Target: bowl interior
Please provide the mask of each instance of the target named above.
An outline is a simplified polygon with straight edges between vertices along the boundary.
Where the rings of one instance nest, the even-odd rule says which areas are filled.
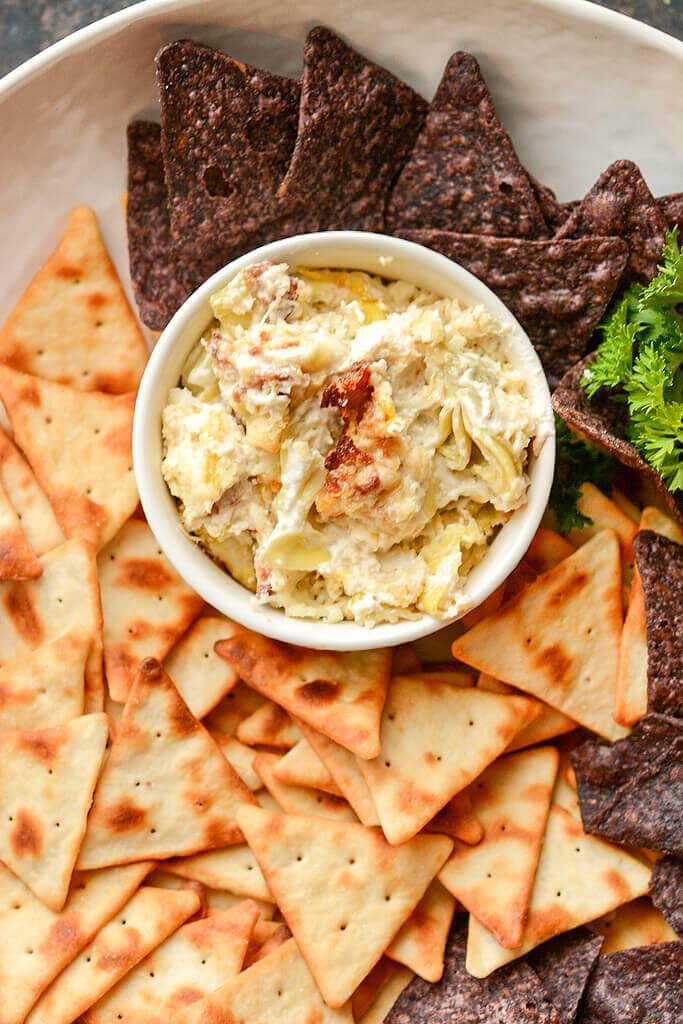
[[[510,328],[505,343],[509,360],[524,371],[530,395],[542,409],[545,440],[538,451],[530,456],[528,500],[498,533],[482,560],[469,575],[464,588],[474,607],[480,603],[507,577],[525,552],[544,511],[552,479],[554,451],[550,397],[540,362],[522,329],[504,305],[478,279],[444,257],[415,244],[387,236],[349,232],[333,232],[287,239],[268,245],[238,259],[209,279],[181,308],[161,336],[153,352],[141,384],[135,414],[133,449],[136,477],[145,514],[169,560],[194,589],[228,617],[262,633],[297,644],[328,649],[366,649],[397,644],[420,638],[447,625],[431,616],[368,628],[349,622],[334,624],[290,617],[280,610],[256,604],[251,594],[214,563],[181,528],[176,506],[161,475],[161,415],[170,389],[177,384],[186,357],[213,317],[209,302],[210,295],[246,266],[263,259],[296,265],[357,269],[395,279],[402,279],[445,296],[458,298],[469,304],[483,303]]]

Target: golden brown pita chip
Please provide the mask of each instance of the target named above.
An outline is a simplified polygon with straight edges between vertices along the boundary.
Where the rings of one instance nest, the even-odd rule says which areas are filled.
[[[470,687],[461,687],[430,681],[426,675],[396,677],[392,680],[382,718],[380,755],[372,761],[359,761],[359,766],[371,791],[385,836],[393,844],[403,843],[418,832],[460,791],[503,751],[514,735],[538,713],[537,703],[524,698],[485,693]]]
[[[439,981],[443,973],[446,942],[454,914],[456,903],[455,899],[438,880],[434,880],[431,884],[413,912],[389,945],[386,951],[387,956],[411,969],[411,971],[428,981],[435,982]]]
[[[422,664],[413,647],[409,643],[392,648],[392,674],[408,674],[422,671]]]
[[[361,825],[274,814],[259,808],[243,808],[237,817],[279,907],[302,952],[328,1006],[342,1007],[379,959],[388,944],[408,918],[452,849],[452,840],[441,836],[418,836],[400,847],[389,847],[380,832]]]
[[[168,861],[164,865],[165,870],[173,874],[200,882],[211,889],[231,892],[244,898],[271,901],[272,897],[258,864],[250,848],[244,842],[224,848]]]
[[[233,668],[215,654],[214,645],[219,638],[227,636],[232,624],[221,615],[200,617],[171,650],[165,659],[164,666],[192,713],[198,718],[203,718],[237,685],[238,677]]]
[[[79,860],[81,869],[126,863],[146,857],[166,858],[224,846],[240,840],[241,834],[234,818],[239,805],[256,801],[228,763],[205,728],[191,714],[158,661],[144,660],[131,690],[118,731],[98,783]]]
[[[40,555],[64,542],[65,538],[54,515],[53,509],[28,464],[10,439],[0,429],[0,481],[21,523],[21,527],[34,553]]]
[[[361,822],[367,826],[375,826],[381,824],[369,789],[354,754],[327,737],[301,722],[297,723],[303,734],[327,768],[339,789]]]
[[[125,867],[87,873],[74,873],[67,902],[61,914],[51,911],[40,901],[6,868],[0,864],[0,976],[3,980],[2,991],[2,1024],[23,1024],[27,1014],[43,991],[94,935],[130,898],[152,867],[151,862],[141,862]]]
[[[423,831],[448,835],[469,845],[475,845],[480,842],[483,837],[483,829],[473,811],[470,789],[468,788],[456,794],[442,810],[425,827]]]
[[[614,718],[622,726],[632,726],[647,712],[647,653],[644,593],[639,573],[635,571],[631,585],[629,602],[624,622],[620,645],[617,680],[615,691]]]
[[[414,972],[407,968],[395,965],[395,969],[382,985],[379,990],[375,999],[363,1015],[358,1019],[358,1024],[383,1024],[402,993],[415,977]]]
[[[622,625],[621,570],[618,541],[614,532],[605,530],[598,534],[574,554],[543,574],[494,613],[454,642],[452,653],[463,661],[544,701],[588,728],[610,739],[618,739],[626,732],[612,717]]]
[[[0,332],[0,362],[23,372],[62,383],[79,390],[125,393],[136,389],[147,359],[146,345],[100,234],[94,212],[86,206],[73,209],[58,247],[28,286]]]
[[[195,893],[186,890],[173,892],[143,885],[65,969],[42,996],[27,1018],[27,1024],[70,1024],[106,993],[129,971],[199,909],[200,899]]]
[[[63,724],[84,714],[84,675],[86,661],[91,644],[91,637],[84,631],[76,629],[0,668],[0,731],[10,729],[44,728]]]
[[[102,598],[105,672],[110,695],[116,701],[125,702],[140,661],[148,657],[162,660],[204,607],[204,601],[181,578],[165,557],[149,527],[142,520],[130,519],[98,556],[98,568]]]
[[[10,416],[16,441],[26,456],[53,509],[65,537],[83,539],[97,550],[109,541],[137,507],[138,498],[132,464],[131,435],[135,394],[107,395],[99,392],[83,393],[69,387],[20,373],[5,366],[0,366],[0,396]]]
[[[577,723],[567,716],[539,700],[540,710],[539,715],[517,733],[506,749],[507,753],[526,748],[559,736],[578,728]],[[483,672],[478,676],[477,687],[492,692],[515,694],[521,692]]]
[[[285,784],[276,778],[274,770],[280,759],[277,755],[260,753],[254,762],[254,767],[269,792],[282,810],[288,813],[323,817],[338,821],[355,822],[356,817],[352,809],[344,799],[321,791]]]
[[[591,931],[605,937],[601,953],[606,954],[636,947],[656,944],[662,942],[676,941],[678,936],[659,911],[647,897],[641,897],[588,924]]]
[[[579,823],[563,807],[551,805],[522,942],[515,950],[505,949],[474,917],[470,916],[467,949],[467,970],[477,978],[487,977],[491,972],[516,959],[546,940],[593,919],[647,892],[650,870],[640,860],[623,850],[605,841],[586,834]]]
[[[654,506],[648,506],[643,509],[639,524],[639,530],[651,530],[679,544],[683,545],[683,530],[679,524],[675,522],[673,518]]]
[[[608,529],[614,531],[618,537],[623,568],[632,568],[634,559],[633,548],[633,539],[638,531],[638,525],[592,483],[587,482],[582,485],[577,507],[582,514],[593,521],[585,524],[581,530],[575,529],[570,532],[567,539],[576,547],[580,547],[602,530]]]
[[[265,698],[242,682],[240,680],[234,688],[230,691],[225,696],[207,717],[206,722],[207,727],[213,730],[217,730],[227,735],[236,736],[239,724],[254,713],[260,706],[266,703]]]
[[[259,755],[257,751],[241,743],[233,737],[213,729],[210,733],[224,756],[250,790],[255,791],[261,788],[263,784],[254,767],[254,760]]]
[[[208,915],[233,909],[245,902],[245,897],[223,890],[216,890],[208,889],[199,882],[181,877],[170,873],[162,869],[157,869],[148,877],[148,883],[153,886],[175,890],[189,888],[195,890],[203,890],[203,898],[206,903]],[[255,903],[263,920],[271,920],[275,913],[276,909],[273,903],[266,901],[249,899]]]
[[[134,968],[110,991],[84,1014],[86,1024],[158,1024],[167,1024],[175,1012],[213,992],[240,971],[253,927],[258,917],[258,906],[252,901],[243,901],[231,910],[215,912],[208,918],[183,925]]]
[[[303,738],[280,759],[273,769],[274,776],[282,782],[291,785],[317,789],[338,796],[343,796],[326,767],[307,740]]]
[[[287,750],[292,749],[301,738],[300,731],[286,711],[269,700],[259,706],[253,713],[237,725],[236,733],[239,740],[248,745],[263,745]]]
[[[472,785],[474,810],[484,829],[483,840],[473,848],[458,844],[439,876],[441,882],[506,948],[514,948],[521,943],[558,765],[558,753],[553,747],[542,747],[506,756],[490,766]]]
[[[71,877],[86,828],[86,820],[108,740],[108,718],[103,713],[81,717],[48,729],[0,732],[0,819],[4,823],[0,835],[0,859],[54,912],[61,912],[67,897]]]
[[[12,505],[5,489],[0,482],[0,580],[19,580],[34,579],[41,575],[42,571],[41,563],[33,552],[23,531],[16,511]]]
[[[241,629],[231,638],[216,644],[217,653],[226,658],[245,681],[297,717],[362,758],[370,758],[377,755],[379,748],[379,723],[391,669],[391,650],[382,650],[332,653],[292,647]]]
[[[562,535],[541,525],[537,531],[524,557],[525,561],[539,574],[553,568],[560,562],[574,553],[575,547]]]
[[[274,930],[270,936],[266,939],[255,953],[249,962],[245,957],[245,969],[255,963],[263,959],[277,949],[291,938],[291,934],[286,925],[278,924],[275,922],[263,922],[266,924],[274,926]]]

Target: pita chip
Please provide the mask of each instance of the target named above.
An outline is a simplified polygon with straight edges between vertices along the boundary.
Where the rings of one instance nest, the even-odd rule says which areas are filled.
[[[16,511],[12,505],[5,489],[0,482],[0,580],[21,580],[34,579],[41,575],[42,571],[41,563],[33,552],[22,528]]]
[[[29,1011],[43,991],[92,938],[103,925],[115,915],[137,889],[152,867],[151,862],[140,862],[125,867],[73,875],[67,903],[61,913],[51,911],[7,869],[0,865],[0,933],[4,937],[0,947],[0,975],[3,979],[2,1002],[2,1024],[23,1024]]]
[[[588,927],[597,935],[605,936],[601,953],[607,954],[641,946],[653,945],[662,942],[676,941],[679,937],[658,909],[654,907],[649,898],[642,897],[618,908],[613,912],[589,923]]]
[[[356,824],[274,814],[259,808],[242,808],[238,820],[280,910],[306,960],[327,1005],[336,1008],[343,1006],[409,917],[452,849],[452,840],[442,836],[419,836],[398,848],[389,846],[380,831]]]
[[[260,753],[254,761],[254,767],[266,788],[281,809],[287,813],[327,818],[338,821],[356,822],[356,817],[352,809],[343,798],[317,790],[286,784],[275,777],[274,770],[280,759],[277,755]]]
[[[211,889],[229,891],[244,898],[272,901],[272,897],[255,857],[247,844],[241,843],[232,846],[166,862],[164,866],[165,870],[171,873],[200,882]]]
[[[0,481],[21,523],[22,530],[32,550],[36,555],[40,555],[64,542],[64,535],[55,518],[53,509],[28,464],[13,443],[1,429],[0,431]]]
[[[216,646],[216,652],[230,662],[243,680],[290,713],[364,759],[375,757],[379,750],[379,724],[390,675],[392,654],[389,649],[331,653],[286,645],[240,628],[232,638],[220,641]]]
[[[458,845],[439,875],[440,882],[507,948],[515,948],[521,942],[549,810],[558,764],[558,753],[553,747],[541,747],[507,756],[490,766],[471,786],[475,813],[484,830],[483,840],[475,848]]]
[[[102,623],[100,593],[95,559],[91,549],[80,541],[74,540],[53,549],[42,557],[43,574],[35,581],[0,583],[0,663],[8,664],[77,627],[93,637],[86,664],[84,711],[88,713],[102,711],[104,692],[102,673]]]
[[[683,545],[683,529],[673,518],[654,506],[648,506],[643,509],[639,524],[639,530],[650,530],[655,532],[678,544]]]
[[[198,619],[180,639],[167,656],[164,663],[165,669],[174,682],[179,692],[194,715],[200,719],[209,713],[237,685],[238,677],[233,668],[215,654],[214,645],[219,639],[228,635],[232,624],[222,616],[206,616]]]
[[[126,863],[146,857],[161,858],[184,855],[241,841],[241,834],[234,818],[240,804],[256,802],[250,791],[239,778],[204,727],[191,714],[159,662],[147,658],[140,667],[98,784],[79,860],[81,869]]]
[[[353,1024],[350,1004],[336,1010],[326,1006],[311,973],[294,940],[290,939],[272,953],[213,992],[176,1015],[173,1024],[233,1024],[236,1020],[256,1024],[298,1024],[308,1021],[318,1024]]]
[[[360,1017],[356,1018],[359,1024],[382,1024],[387,1018],[389,1013],[403,992],[415,977],[414,971],[394,963],[393,968],[383,981],[370,1005]]]
[[[586,727],[609,739],[617,739],[627,732],[613,720],[613,712],[622,624],[621,571],[618,541],[615,532],[606,530],[598,534],[575,553],[539,577],[494,613],[454,642],[453,655],[467,663],[544,701]]]
[[[246,956],[244,967],[245,969],[260,960],[269,955],[291,938],[291,934],[286,925],[272,922],[263,922],[264,925],[268,925],[273,927],[273,931],[254,952],[251,957]]]
[[[435,982],[439,981],[443,973],[446,942],[454,915],[456,903],[455,899],[436,878],[431,884],[413,912],[389,945],[386,951],[386,956],[408,967],[413,972],[428,981]]]
[[[252,930],[258,918],[258,906],[252,901],[243,901],[231,910],[213,913],[210,917],[185,924],[163,942],[83,1015],[86,1024],[118,1024],[123,1021],[133,1024],[166,1024],[174,1013],[216,990],[241,970]]]
[[[72,210],[65,231],[56,250],[33,278],[0,332],[0,362],[23,372],[65,384],[82,391],[129,392],[137,389],[147,358],[147,348],[99,231],[95,213],[83,205]]]
[[[105,751],[109,729],[107,715],[98,714],[81,717],[50,729],[10,731],[0,734],[0,816],[6,824],[0,833],[0,859],[54,912],[61,911],[67,898],[71,877],[86,828],[86,820]]]
[[[65,969],[42,996],[29,1015],[26,1024],[71,1024],[89,1007],[106,993],[139,962],[199,909],[200,899],[195,893],[187,890],[174,892],[143,885]]]
[[[508,753],[544,742],[578,728],[577,723],[562,713],[542,702],[538,702],[540,709],[539,714],[526,726],[517,733],[506,749]],[[479,688],[490,692],[514,694],[520,691],[482,672],[478,676],[477,684]]]
[[[254,767],[254,761],[259,752],[239,742],[234,738],[218,731],[211,731],[211,735],[225,757],[245,784],[250,790],[255,791],[262,787],[262,782]]]
[[[346,749],[302,722],[297,722],[298,726],[309,743],[328,770],[335,783],[361,822],[367,826],[376,826],[380,824],[379,818],[372,796],[354,755]]]
[[[174,890],[190,888],[195,891],[202,891],[207,910],[207,915],[227,910],[231,910],[245,902],[245,897],[228,891],[207,889],[202,883],[173,874],[161,869],[157,869],[148,877],[148,883],[156,887]],[[259,911],[261,919],[270,921],[274,915],[276,908],[272,902],[259,900],[249,900],[255,903]]]
[[[112,538],[137,507],[138,498],[132,464],[131,435],[135,394],[109,395],[98,392],[83,393],[66,386],[21,373],[0,365],[0,397],[7,409],[17,443],[24,453],[50,502],[65,537],[82,539],[98,550]]]
[[[637,858],[606,841],[588,835],[570,813],[558,805],[551,805],[522,941],[516,949],[506,949],[472,914],[470,918],[467,948],[467,969],[475,978],[484,978],[505,964],[520,957],[546,940],[596,918],[647,892],[651,870]]]
[[[484,834],[483,828],[476,816],[473,809],[470,789],[469,787],[454,796],[446,805],[425,827],[424,831],[448,835],[469,845],[475,845],[480,842]]]
[[[98,568],[102,598],[105,672],[110,695],[114,701],[125,702],[140,661],[148,657],[162,660],[204,607],[203,599],[186,584],[167,560],[151,530],[143,520],[130,519],[98,556]]]
[[[226,695],[206,718],[206,726],[212,730],[219,731],[226,735],[236,736],[240,723],[249,717],[262,705],[266,703],[265,698],[239,680],[235,687],[229,691]]]
[[[256,708],[252,714],[239,723],[236,730],[238,739],[245,744],[267,746],[288,750],[293,748],[301,738],[301,733],[288,714],[280,707],[270,701],[266,701]]]
[[[390,843],[399,844],[416,835],[457,794],[501,754],[514,735],[538,713],[537,702],[521,697],[485,693],[475,688],[454,686],[429,680],[425,675],[396,677],[392,680],[382,718],[380,755],[372,761],[358,761],[373,798],[384,833]]]
[[[555,567],[560,562],[574,553],[575,546],[559,533],[545,527],[541,526],[537,531],[524,557],[525,561],[539,574]]]
[[[614,719],[623,726],[632,726],[647,712],[647,652],[645,606],[642,582],[636,569],[631,586],[629,603],[624,622],[619,653],[617,682],[615,690]]]
[[[0,730],[38,729],[61,725],[82,715],[84,708],[84,676],[86,662],[91,644],[91,637],[84,631],[75,629],[0,668]]]
[[[274,777],[287,784],[316,789],[341,797],[341,792],[324,764],[306,739],[303,738],[280,759],[273,769]]]
[[[633,546],[633,539],[638,531],[638,525],[592,483],[586,482],[581,487],[581,493],[576,506],[582,514],[593,521],[585,524],[581,530],[575,529],[570,532],[568,539],[573,546],[578,548],[586,543],[602,530],[609,529],[615,532],[619,541],[622,565],[626,569],[632,569],[634,559]]]
[[[392,674],[409,674],[422,671],[422,663],[413,647],[409,644],[404,644],[392,648]]]

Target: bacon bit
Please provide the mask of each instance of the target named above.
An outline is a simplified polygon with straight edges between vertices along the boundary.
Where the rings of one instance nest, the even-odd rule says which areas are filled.
[[[258,289],[258,283],[265,269],[266,265],[265,263],[257,263],[245,268],[243,273],[245,285],[249,291],[255,294]]]
[[[335,448],[329,452],[325,460],[325,466],[328,471],[325,482],[316,499],[316,509],[321,516],[329,518],[349,512],[357,505],[358,499],[378,489],[380,485],[380,479],[371,456],[358,448],[350,438],[343,436]]]
[[[270,582],[271,575],[269,570],[261,566],[256,568],[256,578],[257,582],[256,587],[256,597],[265,597],[272,596],[273,592]]]
[[[350,370],[333,380],[324,388],[321,399],[321,408],[333,406],[339,409],[346,423],[353,418],[360,418],[373,395],[373,386],[370,381],[371,375],[370,365],[366,362],[358,362],[353,364]]]

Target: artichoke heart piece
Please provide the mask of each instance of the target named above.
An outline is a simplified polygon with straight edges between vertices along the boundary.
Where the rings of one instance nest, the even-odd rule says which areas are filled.
[[[302,278],[313,284],[319,283],[333,285],[351,292],[361,308],[366,324],[385,319],[387,314],[384,305],[378,300],[370,295],[364,285],[362,277],[354,273],[341,270],[305,268],[299,268],[297,272]]]

